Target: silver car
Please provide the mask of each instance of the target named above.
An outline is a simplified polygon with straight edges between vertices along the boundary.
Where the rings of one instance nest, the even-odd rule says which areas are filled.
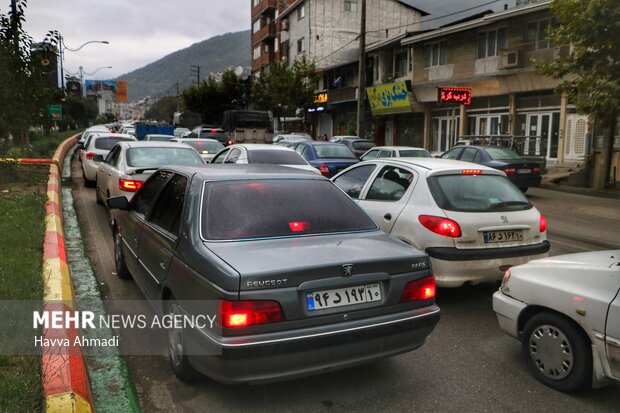
[[[103,200],[110,197],[125,196],[130,200],[147,178],[160,167],[168,165],[186,165],[191,166],[204,164],[202,158],[191,148],[183,144],[164,142],[123,142],[118,144],[113,148],[105,159],[100,155],[95,157],[94,161],[98,164],[96,179],[96,199],[98,204],[103,204]]]
[[[197,151],[202,158],[206,163],[210,162],[216,154],[225,148],[218,140],[214,139],[186,138],[178,138],[170,141],[171,142],[182,143],[190,146]]]
[[[493,295],[493,305],[500,327],[510,335],[520,340],[525,359],[532,373],[539,381],[559,391],[568,392],[588,388],[599,387],[612,381],[620,381],[620,249],[567,255],[533,261],[506,271],[500,290]]]

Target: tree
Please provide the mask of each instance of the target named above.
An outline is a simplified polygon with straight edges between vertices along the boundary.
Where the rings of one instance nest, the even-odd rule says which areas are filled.
[[[200,113],[205,123],[216,124],[221,124],[223,112],[227,110],[236,109],[242,109],[246,107],[249,97],[249,88],[246,81],[242,78],[238,76],[231,70],[222,73],[222,82],[217,82],[214,78],[210,77],[205,81],[184,90],[182,96],[184,106],[187,110]]]
[[[298,109],[305,110],[313,103],[318,75],[315,64],[309,61],[303,54],[302,57],[291,64],[286,61],[278,61],[272,62],[266,71],[261,74],[257,81],[253,84],[252,95],[254,103],[258,109],[274,111],[279,116],[294,116]]]
[[[62,103],[63,111],[63,122],[69,125],[75,124],[76,126],[87,127],[91,121],[94,121],[97,117],[98,113],[97,102],[93,99],[74,96],[67,96]]]
[[[592,115],[598,124],[609,131],[605,138],[603,156],[603,169],[597,172],[601,178],[599,182],[604,186],[608,179],[613,147],[613,136],[620,109],[620,41],[618,35],[620,31],[620,7],[617,0],[554,0],[551,6],[551,11],[557,18],[559,25],[548,30],[549,40],[558,45],[572,45],[572,53],[558,60],[546,62],[537,62],[537,67],[542,73],[563,80],[558,89],[567,92],[571,101],[575,103],[580,112]]]
[[[176,96],[165,96],[156,101],[145,114],[146,119],[152,119],[163,122],[172,122],[173,118],[175,112],[179,111],[180,98]]]

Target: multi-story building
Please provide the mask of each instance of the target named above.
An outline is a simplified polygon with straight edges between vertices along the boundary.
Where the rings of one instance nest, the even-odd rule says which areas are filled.
[[[251,0],[251,45],[252,49],[251,70],[253,76],[256,76],[276,58],[277,49],[279,45],[276,41],[277,30],[276,21],[276,16],[296,0]]]

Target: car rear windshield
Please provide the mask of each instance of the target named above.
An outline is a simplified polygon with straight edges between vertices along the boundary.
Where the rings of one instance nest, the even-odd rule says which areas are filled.
[[[494,175],[444,175],[428,177],[429,187],[434,198],[439,207],[445,210],[464,212],[492,212],[526,210],[533,207],[522,192],[504,176]]]
[[[292,150],[270,150],[267,149],[263,150],[255,150],[249,152],[250,163],[263,164],[288,165],[306,165],[306,161],[297,153]]]
[[[193,149],[187,148],[165,148],[159,147],[155,148],[141,147],[139,148],[130,148],[127,152],[127,163],[129,167],[140,168],[150,167],[157,168],[167,165],[199,165],[204,163],[198,154]]]
[[[315,150],[318,158],[350,158],[355,159],[355,155],[345,146],[341,144],[334,144],[332,145],[316,145]]]
[[[223,140],[227,139],[227,135],[226,132],[220,131],[222,132],[213,132],[209,130],[205,130],[207,131],[201,131],[200,136],[200,138],[206,139],[211,138],[216,139]]]
[[[408,157],[427,158],[431,158],[432,156],[428,151],[424,150],[400,150],[399,153],[400,153],[400,157]]]
[[[507,148],[486,148],[486,151],[493,160],[519,160],[523,158],[519,155],[511,149]]]
[[[169,142],[172,138],[173,140],[174,136],[162,135],[158,135],[160,136],[151,136],[149,137],[149,141],[158,142]]]
[[[119,138],[111,137],[109,138],[100,138],[96,139],[94,145],[96,149],[103,150],[110,150],[118,143],[124,141],[133,141],[133,139],[118,137]]]
[[[329,181],[292,179],[288,180],[248,180],[205,183],[202,216],[202,236],[209,240],[234,240],[282,237],[376,230],[376,225],[352,200]]]
[[[191,140],[187,140],[182,142],[194,148],[200,153],[207,154],[214,154],[225,148],[222,144],[218,142],[209,141]]]
[[[366,151],[374,147],[374,142],[356,141],[358,142],[353,142],[352,145],[355,150],[361,150]]]

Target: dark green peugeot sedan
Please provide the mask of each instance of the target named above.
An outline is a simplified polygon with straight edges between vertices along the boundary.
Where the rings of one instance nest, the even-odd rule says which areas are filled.
[[[132,277],[147,298],[156,304],[163,315],[194,315],[202,310],[196,302],[215,303],[215,328],[176,326],[168,331],[168,344],[172,369],[181,379],[188,380],[202,373],[223,383],[253,383],[283,380],[347,367],[413,350],[421,346],[439,320],[440,309],[435,305],[435,282],[427,255],[383,233],[355,202],[328,180],[320,175],[272,165],[212,165],[203,167],[174,167],[161,169],[150,177],[129,203],[125,197],[110,198],[107,203],[113,210],[113,225],[117,274],[123,278]]]

